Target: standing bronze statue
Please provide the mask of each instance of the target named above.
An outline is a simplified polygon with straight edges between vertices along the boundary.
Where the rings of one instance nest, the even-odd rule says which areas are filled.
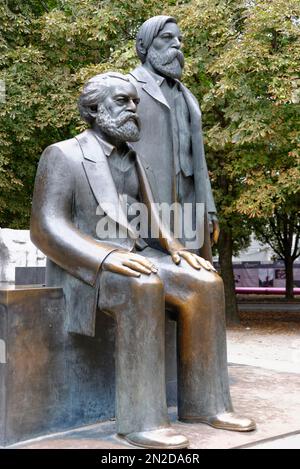
[[[197,100],[189,90],[180,81],[184,65],[184,57],[181,49],[182,35],[174,18],[167,16],[157,16],[149,19],[141,27],[138,32],[136,42],[136,50],[142,64],[131,72],[131,80],[136,87],[140,98],[141,133],[140,140],[133,145],[136,151],[140,152],[151,166],[157,179],[158,184],[160,201],[170,204],[175,201],[181,204],[190,203],[194,205],[201,203],[205,204],[205,219],[198,222],[204,232],[204,242],[200,254],[208,260],[212,261],[211,242],[217,243],[219,232],[219,228],[214,201],[205,158],[201,125],[201,113]],[[185,243],[185,237],[181,240]]]
[[[33,199],[31,225],[31,239],[47,256],[47,284],[64,287],[69,332],[94,336],[96,315],[104,313],[111,315],[116,322],[116,417],[118,434],[134,445],[150,448],[185,448],[189,443],[185,437],[174,432],[169,423],[166,400],[165,365],[165,309],[173,311],[178,323],[178,418],[186,422],[203,422],[218,428],[248,432],[256,427],[253,421],[236,415],[232,412],[227,370],[223,283],[211,264],[195,254],[189,252],[170,233],[161,222],[154,202],[155,178],[149,164],[125,142],[139,139],[140,120],[137,114],[139,99],[136,89],[125,75],[109,73],[93,77],[85,86],[79,99],[79,109],[82,117],[91,127],[75,138],[52,145],[45,150],[39,163]],[[158,231],[160,250],[152,249],[132,226],[121,203],[125,195],[130,203],[144,203]],[[118,228],[115,237],[106,237],[99,228],[104,218]]]

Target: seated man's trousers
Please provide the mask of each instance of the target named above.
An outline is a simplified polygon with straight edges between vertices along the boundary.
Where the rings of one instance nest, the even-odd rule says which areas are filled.
[[[174,312],[177,322],[178,388],[178,416],[186,420],[210,416],[232,410],[228,380],[223,282],[219,275],[203,268],[199,271],[195,270],[182,259],[179,266],[175,265],[170,256],[147,247],[141,254],[151,260],[158,269],[158,273],[149,276],[141,274],[140,278],[128,277],[106,271],[100,273],[100,282],[99,309],[113,316],[116,322],[116,409],[117,431],[122,434],[169,426],[166,399],[165,366],[165,309]]]

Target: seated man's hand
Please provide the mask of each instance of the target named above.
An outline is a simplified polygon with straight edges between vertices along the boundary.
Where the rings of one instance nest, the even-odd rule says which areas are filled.
[[[197,270],[199,270],[203,267],[205,269],[209,271],[217,272],[216,270],[210,262],[195,254],[185,250],[179,250],[171,253],[172,259],[174,263],[178,265],[181,261],[181,258],[185,259],[191,267],[192,267]]]
[[[112,251],[106,259],[103,264],[103,270],[105,270],[127,276],[134,277],[138,277],[142,274],[150,275],[152,273],[157,273],[158,271],[154,264],[144,257],[140,255],[126,251]]]

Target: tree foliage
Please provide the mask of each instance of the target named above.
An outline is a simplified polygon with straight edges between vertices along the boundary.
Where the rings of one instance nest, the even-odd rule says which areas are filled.
[[[28,227],[30,212],[30,204],[37,162],[43,149],[51,143],[68,138],[84,127],[77,112],[77,101],[80,88],[85,80],[94,74],[109,69],[128,69],[137,62],[133,47],[133,41],[137,28],[149,15],[158,14],[160,9],[155,1],[138,0],[133,2],[121,0],[116,1],[80,0],[9,1],[0,0],[0,79],[6,83],[6,102],[0,105],[0,226],[23,228]]]
[[[237,214],[241,215],[248,228],[254,229],[259,239],[271,245],[277,255],[285,261],[287,276],[287,295],[292,297],[293,279],[293,263],[299,255],[300,207],[300,90],[300,2],[275,0],[271,1],[235,2],[223,2],[224,9],[219,10],[219,23],[221,53],[208,64],[208,71],[213,80],[209,91],[203,95],[204,110],[213,117],[212,124],[207,132],[208,146],[218,166],[213,172],[218,184],[217,192],[224,202],[220,201],[221,212],[226,219],[222,229],[231,230],[233,239],[237,242],[239,233],[232,227],[237,221]],[[216,2],[220,8],[221,2]]]
[[[189,81],[196,94],[200,92],[205,125],[207,151],[217,188],[222,190],[217,195],[222,214],[234,221],[233,216],[239,213],[245,218],[272,217],[276,208],[285,206],[287,210],[297,204],[300,184],[300,36],[300,4],[298,0],[246,1],[226,1],[197,0],[190,2],[188,12],[181,22],[189,47]],[[222,178],[226,180],[227,197],[222,188]]]

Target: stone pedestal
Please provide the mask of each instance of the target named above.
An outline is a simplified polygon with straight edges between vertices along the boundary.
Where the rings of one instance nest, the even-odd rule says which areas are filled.
[[[67,333],[65,329],[64,299],[62,289],[43,287],[0,287],[0,445],[5,446],[19,441],[108,419],[114,416],[115,387],[114,366],[114,321],[104,314],[98,314],[95,339]],[[174,404],[176,397],[176,378],[175,323],[167,320],[167,373],[169,404]]]

